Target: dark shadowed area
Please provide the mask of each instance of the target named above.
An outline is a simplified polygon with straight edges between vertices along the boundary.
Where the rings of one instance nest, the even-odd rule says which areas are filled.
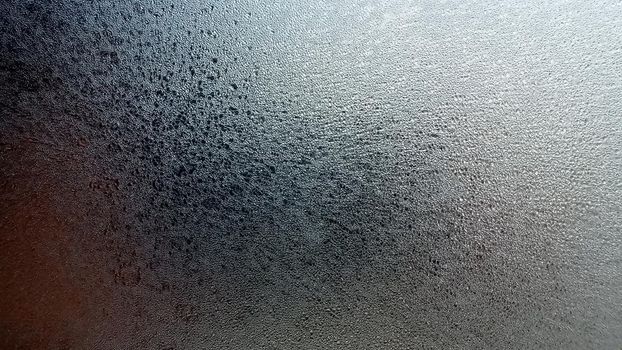
[[[501,3],[483,0],[455,1],[245,1],[49,1],[11,0],[0,3],[0,349],[621,349],[622,338],[622,2],[528,1]]]

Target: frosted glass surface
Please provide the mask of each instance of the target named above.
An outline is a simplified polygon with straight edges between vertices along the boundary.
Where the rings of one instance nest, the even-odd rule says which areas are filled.
[[[263,1],[43,1],[9,0],[0,4],[0,349],[621,349],[622,339],[622,5],[620,1]]]

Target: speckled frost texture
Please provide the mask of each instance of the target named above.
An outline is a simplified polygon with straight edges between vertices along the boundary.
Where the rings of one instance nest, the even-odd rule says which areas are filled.
[[[622,344],[622,5],[620,1],[313,1],[60,1],[4,0],[0,6],[0,349],[618,349]]]

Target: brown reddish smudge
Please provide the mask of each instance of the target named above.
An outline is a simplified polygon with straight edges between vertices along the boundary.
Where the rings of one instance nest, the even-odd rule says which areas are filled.
[[[86,307],[90,291],[79,283],[75,276],[77,268],[71,266],[71,248],[76,244],[72,239],[70,226],[65,219],[66,215],[54,201],[62,187],[56,185],[55,173],[62,173],[63,162],[51,164],[38,155],[36,148],[26,142],[12,149],[11,164],[2,164],[8,171],[0,176],[0,186],[4,188],[0,205],[0,304],[0,349],[30,349],[73,348],[69,342],[82,332],[78,327],[87,312]],[[55,172],[48,171],[51,166],[56,168]]]

